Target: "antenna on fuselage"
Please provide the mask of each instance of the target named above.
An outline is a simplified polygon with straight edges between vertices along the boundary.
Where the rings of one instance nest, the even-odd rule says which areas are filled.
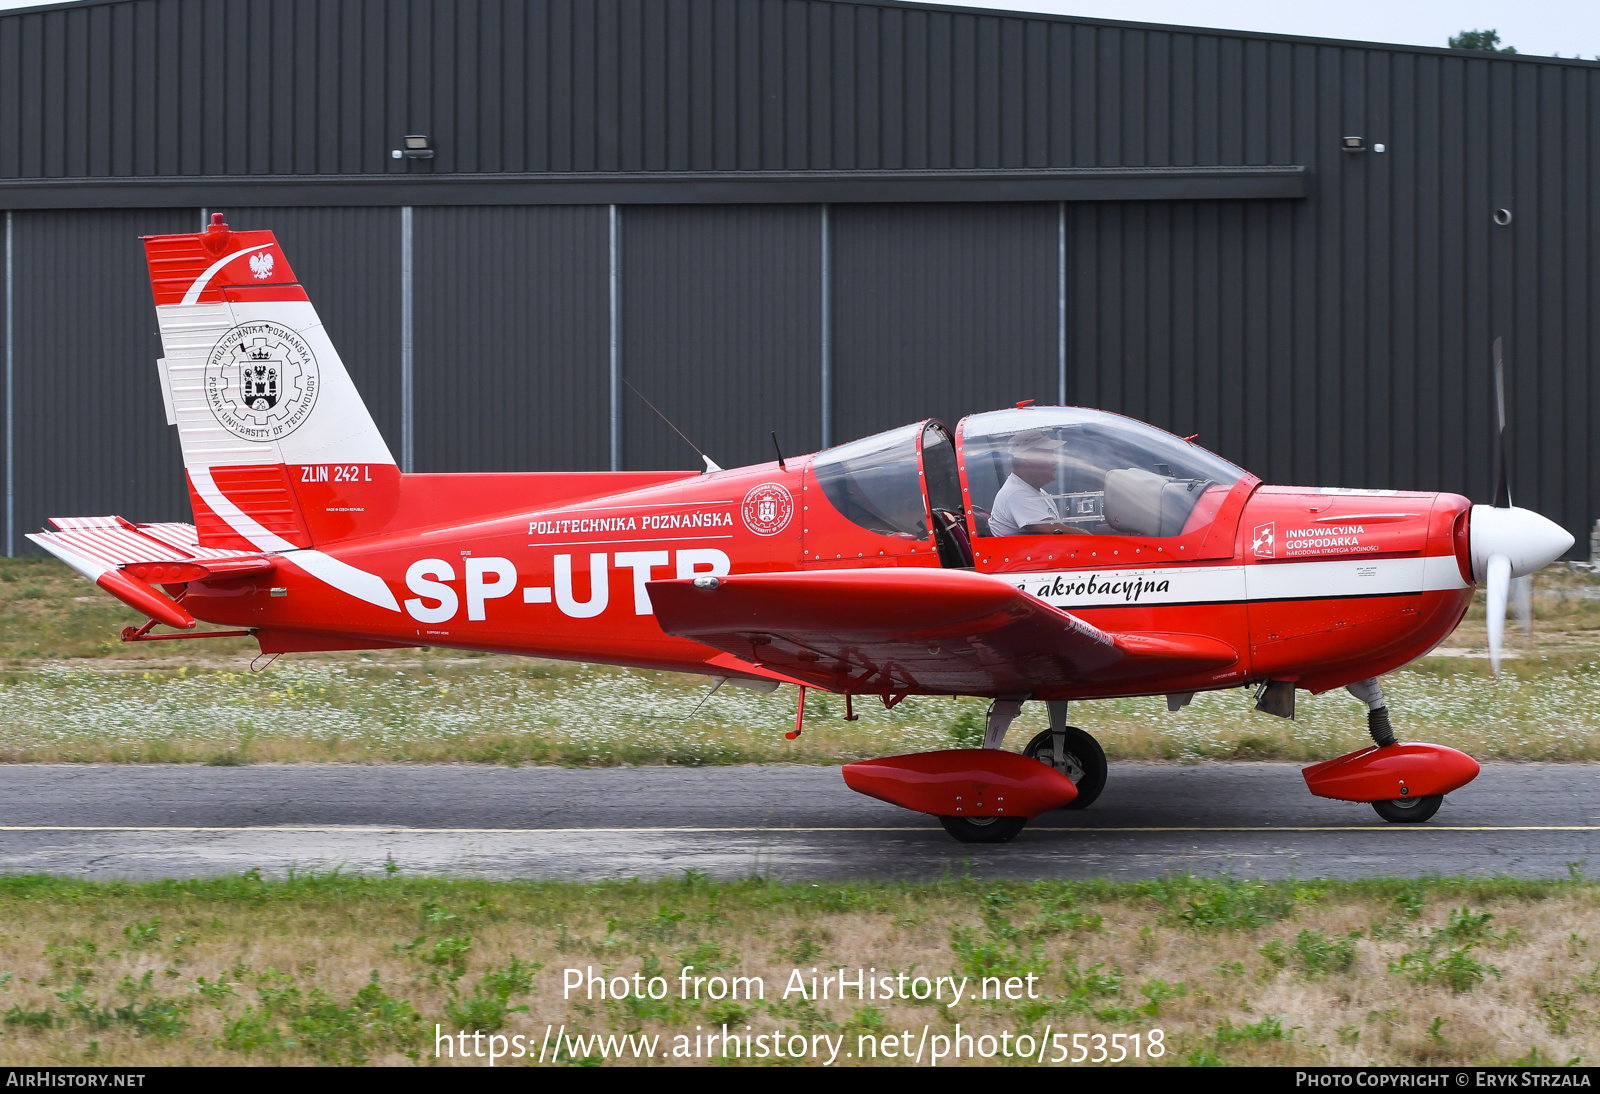
[[[699,455],[705,463],[705,473],[724,470],[697,446],[658,408],[624,377],[621,381],[631,390]]]
[[[771,436],[778,459],[777,460],[780,470],[786,472],[786,466],[783,454],[777,438],[775,430],[771,432]]]

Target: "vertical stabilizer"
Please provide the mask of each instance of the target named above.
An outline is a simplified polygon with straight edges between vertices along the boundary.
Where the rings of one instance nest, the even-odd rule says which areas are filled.
[[[399,469],[271,231],[231,232],[218,213],[205,232],[145,238],[164,353],[158,367],[168,419],[178,430],[201,545],[215,548],[278,551],[324,544],[381,527],[393,511],[399,487]]]

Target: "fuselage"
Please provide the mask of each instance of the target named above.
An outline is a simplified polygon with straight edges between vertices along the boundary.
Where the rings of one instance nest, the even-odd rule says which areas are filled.
[[[1379,675],[1427,653],[1455,628],[1473,596],[1466,498],[1451,494],[1268,486],[1197,448],[1190,471],[1183,441],[1126,418],[1066,407],[975,415],[952,435],[936,423],[923,423],[813,455],[707,474],[398,476],[389,467],[288,465],[302,503],[352,515],[354,537],[319,550],[387,585],[399,611],[348,596],[289,562],[267,576],[189,583],[183,606],[201,620],[255,629],[264,650],[436,646],[723,675],[762,675],[760,666],[663,632],[652,612],[649,582],[712,575],[890,567],[964,567],[995,576],[1106,631],[1207,635],[1237,651],[1235,663],[1198,672],[1084,680],[1038,698],[1085,698],[1201,691],[1274,678],[1315,692]],[[1103,456],[1066,461],[1058,479],[1041,490],[1063,514],[1063,527],[1049,534],[994,535],[989,510],[1008,465],[998,455],[1019,424],[1037,433],[1037,422]]]

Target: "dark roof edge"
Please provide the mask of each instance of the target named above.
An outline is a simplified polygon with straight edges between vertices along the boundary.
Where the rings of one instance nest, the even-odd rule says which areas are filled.
[[[1019,19],[1135,30],[1158,31],[1343,48],[1371,49],[1512,62],[1532,62],[1592,67],[1600,65],[1600,61],[1436,47],[1404,44],[1280,34],[1269,32],[1118,20],[1060,14],[923,2],[919,0],[812,0],[818,2],[918,11],[932,11],[1007,19]],[[0,19],[66,10],[121,4],[129,0],[74,0],[67,2],[0,10]]]
[[[1299,165],[1237,166],[889,171],[709,172],[600,174],[428,174],[107,177],[0,180],[0,209],[33,209],[272,206],[529,205],[556,204],[720,204],[1087,201],[1179,201],[1305,198],[1307,169]]]

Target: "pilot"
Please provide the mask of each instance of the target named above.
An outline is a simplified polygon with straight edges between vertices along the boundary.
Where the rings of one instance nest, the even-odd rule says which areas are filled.
[[[1082,534],[1085,530],[1064,522],[1052,496],[1042,488],[1054,482],[1058,471],[1057,452],[1066,442],[1051,437],[1042,430],[1030,429],[1013,434],[1009,446],[1012,462],[1012,471],[995,497],[988,523],[992,535],[1003,536],[1046,534]]]

